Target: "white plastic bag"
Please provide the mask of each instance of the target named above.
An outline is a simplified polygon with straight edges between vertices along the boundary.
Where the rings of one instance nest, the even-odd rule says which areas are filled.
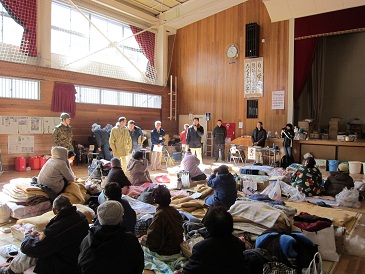
[[[274,183],[270,183],[270,185],[265,188],[261,193],[261,194],[265,194],[268,195],[269,198],[273,200],[280,200],[281,198],[281,191],[280,184],[278,181]]]
[[[319,252],[317,252],[314,256],[313,260],[311,262],[308,267],[308,268],[302,270],[302,274],[323,274],[322,259],[322,258]],[[318,257],[318,262],[316,262],[316,258]]]
[[[305,194],[301,192],[296,188],[284,182],[280,181],[280,185],[282,194],[288,197],[289,197],[288,201],[297,202],[301,202],[306,200],[306,198]]]
[[[342,206],[348,207],[359,208],[361,204],[359,201],[359,191],[355,188],[351,188],[350,190],[345,187],[340,193],[336,195],[336,201]]]

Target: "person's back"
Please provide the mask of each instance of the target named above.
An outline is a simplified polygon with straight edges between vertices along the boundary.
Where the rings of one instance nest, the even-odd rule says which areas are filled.
[[[126,186],[130,186],[131,184],[121,167],[121,162],[119,158],[115,158],[115,157],[111,159],[111,167],[112,167],[108,174],[108,175],[105,180],[107,182],[105,183],[113,182],[117,182],[120,186],[122,188]]]
[[[180,244],[183,240],[183,226],[182,228],[183,221],[181,216],[177,210],[173,207],[169,205],[171,201],[171,196],[169,191],[164,185],[160,185],[154,190],[153,194],[155,201],[159,205],[154,216],[151,224],[147,232],[147,236],[145,241],[145,245],[152,251],[156,252],[160,255],[171,255],[176,254],[180,252]]]
[[[84,214],[76,210],[76,206],[72,206],[68,198],[63,196],[59,196],[55,199],[54,204],[61,204],[61,207],[54,206],[58,212],[56,216],[49,222],[42,233],[45,236],[42,238],[34,237],[30,235],[25,238],[21,245],[21,251],[28,256],[38,258],[34,272],[42,274],[48,274],[79,273],[77,267],[77,260],[79,253],[79,247],[81,242],[87,234],[89,227],[88,222]]]
[[[311,196],[321,194],[322,176],[320,171],[315,165],[316,163],[313,157],[308,157],[305,162],[305,165],[300,167],[299,168],[294,176],[294,180],[292,185],[302,192],[307,196]]]
[[[205,175],[200,169],[199,167],[200,161],[197,157],[190,152],[190,150],[189,148],[186,154],[181,163],[181,167],[184,168],[182,169],[189,172],[189,175],[192,180],[195,178],[204,174]],[[204,176],[206,178],[201,178],[200,180],[207,178]]]
[[[123,208],[119,202],[115,201],[107,201],[99,206],[97,210],[101,226],[95,226],[90,229],[89,235],[85,237],[80,246],[81,251],[79,257],[79,268],[83,274],[115,273],[122,274],[135,274],[142,273],[144,268],[144,256],[143,251],[136,237],[123,229],[120,224],[124,213]]]
[[[224,207],[220,206],[210,208],[203,221],[208,231],[208,237],[202,241],[194,245],[191,257],[190,256],[189,261],[184,267],[183,274],[208,274],[237,273],[243,273],[243,252],[245,249],[244,243],[232,234],[233,230],[233,217],[226,211]]]
[[[147,159],[143,159],[143,153],[140,151],[136,151],[133,155],[133,157],[129,162],[127,166],[127,171],[129,172],[130,176],[130,181],[132,185],[140,186],[141,185],[147,182],[152,182],[148,169],[148,161]]]
[[[326,195],[334,196],[341,192],[346,186],[349,189],[354,187],[354,182],[353,178],[349,175],[348,165],[344,164],[340,164],[338,167],[338,171],[332,172],[331,172],[326,181],[324,186],[325,190],[323,194]]]

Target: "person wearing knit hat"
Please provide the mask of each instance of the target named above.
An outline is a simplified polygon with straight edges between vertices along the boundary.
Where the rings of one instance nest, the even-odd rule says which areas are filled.
[[[106,201],[98,207],[97,212],[100,225],[95,225],[89,229],[89,233],[83,240],[80,246],[80,253],[78,259],[78,265],[82,273],[86,274],[91,273],[142,273],[144,268],[144,254],[142,248],[137,239],[132,233],[126,231],[122,224],[124,210],[120,202],[114,201]]]
[[[324,187],[324,195],[332,196],[336,196],[339,193],[346,187],[349,189],[354,187],[354,181],[352,177],[350,176],[349,172],[349,168],[348,164],[344,163],[340,163],[338,166],[338,171],[332,172],[330,172],[330,174],[325,182]]]
[[[105,180],[106,183],[113,182],[114,182],[118,183],[121,188],[128,187],[132,184],[130,183],[129,179],[126,176],[122,168],[121,167],[121,162],[119,158],[114,157],[114,158],[111,159],[111,169],[108,174]]]
[[[109,161],[112,157],[112,156],[110,152],[109,137],[109,133],[104,129],[102,129],[100,125],[96,123],[94,123],[93,125],[92,123],[91,131],[92,131],[96,141],[97,149],[100,158],[104,159]]]
[[[147,246],[151,251],[156,252],[160,255],[171,255],[180,253],[180,245],[183,240],[183,220],[179,212],[174,207],[170,206],[171,196],[169,189],[163,185],[159,185],[153,192],[153,196],[155,201],[158,205],[151,224],[149,227],[146,235],[142,237],[141,244]]]
[[[123,219],[124,211],[124,209],[120,202],[114,201],[107,201],[103,203],[97,208],[97,211],[98,219],[101,225],[120,225]]]

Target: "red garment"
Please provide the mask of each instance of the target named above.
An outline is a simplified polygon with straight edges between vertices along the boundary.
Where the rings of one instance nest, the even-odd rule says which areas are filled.
[[[180,135],[180,139],[182,144],[186,144],[186,139],[187,131],[185,130],[181,132]]]

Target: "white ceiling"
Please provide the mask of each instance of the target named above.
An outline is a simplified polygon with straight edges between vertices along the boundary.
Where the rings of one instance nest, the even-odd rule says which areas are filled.
[[[157,27],[163,25],[168,29],[176,30],[183,27],[229,8],[250,0],[90,0],[93,2],[103,6],[139,19],[143,21],[150,26]],[[318,14],[365,5],[365,0],[262,0],[266,7],[272,22],[275,22]]]

